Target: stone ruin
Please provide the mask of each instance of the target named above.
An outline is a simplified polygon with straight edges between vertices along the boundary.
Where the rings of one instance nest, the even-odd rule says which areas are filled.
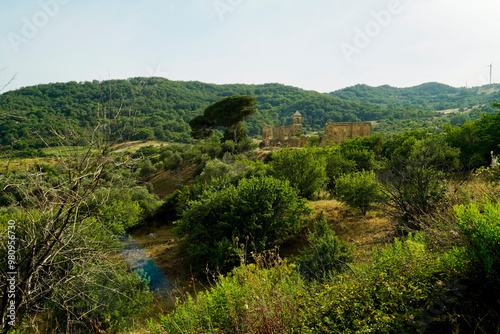
[[[347,139],[353,139],[357,137],[363,137],[371,135],[371,122],[340,122],[338,123],[326,123],[324,134],[320,141],[320,146],[328,145],[326,144],[330,143],[339,144],[343,141]]]
[[[306,136],[302,134],[302,115],[297,111],[293,116],[293,124],[289,126],[277,126],[273,127],[265,123],[263,125],[263,137],[262,141],[265,148],[270,147],[283,147],[287,146],[292,147],[300,147],[306,144],[307,140]]]
[[[277,147],[283,147],[287,146],[292,147],[299,147],[304,146],[307,142],[307,137],[302,134],[302,115],[297,111],[293,116],[293,124],[289,126],[277,126],[273,127],[265,123],[263,125],[263,137],[262,142],[264,148]],[[363,137],[371,135],[371,122],[340,122],[338,123],[326,123],[324,134],[319,143],[321,147],[328,144],[338,144],[347,139],[352,139],[358,137]]]

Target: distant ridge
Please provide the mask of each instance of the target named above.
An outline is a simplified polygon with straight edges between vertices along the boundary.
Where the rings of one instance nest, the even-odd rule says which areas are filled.
[[[468,89],[452,87],[437,83],[427,83],[409,88],[396,88],[385,85],[377,87],[358,85],[326,94],[275,83],[257,85],[237,84],[220,85],[203,83],[198,81],[174,81],[158,77],[149,78],[140,77],[124,80],[56,83],[36,85],[6,92],[0,95],[0,150],[5,150],[13,145],[18,149],[34,149],[45,146],[41,137],[53,145],[58,144],[52,130],[73,128],[83,130],[92,128],[98,118],[117,119],[125,125],[122,140],[155,140],[191,143],[189,120],[202,113],[207,106],[227,96],[236,95],[253,95],[258,102],[256,115],[247,120],[245,126],[249,134],[258,138],[262,132],[262,124],[279,125],[288,125],[292,123],[292,115],[298,110],[303,117],[304,128],[310,133],[322,130],[326,122],[348,122],[371,121],[377,125],[374,130],[388,134],[415,128],[441,129],[441,123],[448,119],[433,120],[438,116],[436,110],[485,106],[467,117],[478,117],[480,112],[489,112],[488,107],[495,101],[500,101],[500,85],[490,85]]]
[[[338,97],[346,100],[377,104],[382,105],[391,105],[396,107],[411,108],[433,111],[448,109],[470,108],[474,106],[491,103],[499,100],[500,96],[500,84],[495,84],[469,88],[457,88],[447,85],[435,82],[428,82],[413,87],[403,88],[397,88],[386,85],[375,87],[362,84],[349,87],[329,93],[332,96]]]

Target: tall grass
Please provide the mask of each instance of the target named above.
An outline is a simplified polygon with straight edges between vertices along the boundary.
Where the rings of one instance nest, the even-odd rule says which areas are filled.
[[[261,254],[253,254],[254,264],[243,264],[226,276],[219,276],[216,284],[209,290],[201,292],[195,297],[188,295],[183,303],[179,303],[174,311],[166,315],[161,315],[158,324],[150,320],[149,327],[155,333],[278,333],[283,332],[292,327],[297,314],[294,310],[298,310],[298,304],[297,295],[306,293],[306,287],[298,274],[294,271],[294,266],[285,262],[274,251]]]

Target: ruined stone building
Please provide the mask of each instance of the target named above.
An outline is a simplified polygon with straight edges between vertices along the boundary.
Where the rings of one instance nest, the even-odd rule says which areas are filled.
[[[327,123],[325,126],[324,136],[320,139],[320,145],[323,146],[329,143],[339,144],[343,141],[347,139],[353,139],[357,137],[363,137],[371,135],[371,122],[340,122],[338,123]]]
[[[304,145],[308,142],[306,136],[302,134],[302,115],[297,111],[293,116],[293,124],[289,126],[277,126],[273,127],[265,123],[263,125],[263,147],[282,147],[286,146],[295,147],[299,147]]]
[[[297,111],[293,116],[293,124],[289,126],[277,126],[273,127],[265,123],[263,125],[263,147],[267,148],[272,147],[283,147],[287,146],[292,147],[300,147],[306,144],[307,140],[306,136],[302,134],[302,115]],[[325,127],[324,136],[320,140],[320,145],[323,146],[329,144],[338,144],[347,139],[352,139],[358,137],[363,137],[371,135],[371,122],[340,122],[338,123],[327,123]]]

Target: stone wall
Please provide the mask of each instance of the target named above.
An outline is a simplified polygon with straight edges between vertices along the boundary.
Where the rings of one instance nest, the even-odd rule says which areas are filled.
[[[292,147],[299,147],[304,145],[308,142],[306,136],[302,135],[299,138],[295,135],[302,132],[302,124],[298,123],[288,126],[277,126],[273,127],[269,125],[264,123],[263,126],[263,147],[283,147],[287,146]]]
[[[321,138],[320,143],[321,146],[327,145],[329,143],[339,144],[343,141],[347,139],[352,139],[358,137],[363,137],[371,135],[371,123],[367,122],[342,122],[338,123],[327,123],[325,127],[324,136]]]
[[[294,147],[299,147],[304,146],[307,142],[307,137],[302,134],[302,115],[297,111],[293,116],[293,124],[289,126],[277,126],[273,127],[267,124],[263,123],[263,147],[267,148],[272,147],[283,147],[287,146]],[[367,122],[343,122],[339,123],[327,123],[325,126],[324,136],[320,140],[319,144],[322,146],[329,144],[338,144],[347,139],[352,139],[358,137],[363,137],[371,135],[371,123]],[[297,136],[298,132],[302,135]]]

